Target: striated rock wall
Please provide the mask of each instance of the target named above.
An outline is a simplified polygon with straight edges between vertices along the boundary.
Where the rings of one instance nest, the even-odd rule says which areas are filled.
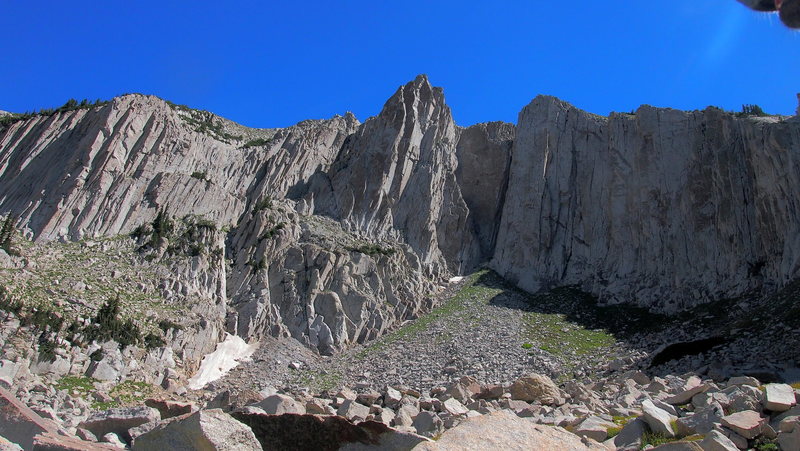
[[[535,291],[559,285],[576,284],[610,302],[632,301],[648,307],[670,311],[718,298],[733,297],[752,289],[780,285],[797,276],[800,269],[800,221],[797,201],[800,197],[800,128],[797,118],[739,118],[715,108],[692,112],[642,106],[635,115],[613,114],[606,118],[587,113],[554,98],[539,96],[520,113],[506,198],[492,267],[526,290]]]
[[[379,115],[366,121],[346,143],[330,170],[313,178],[303,201],[313,206],[312,212],[337,218],[352,228],[382,238],[402,239],[416,251],[432,275],[468,271],[480,262],[480,249],[475,229],[469,220],[469,212],[455,175],[458,162],[455,151],[460,130],[455,125],[441,89],[432,87],[425,76],[418,76],[415,80],[402,87],[387,101]]]
[[[172,105],[156,97],[133,94],[117,98],[103,106],[38,117],[15,123],[0,133],[0,204],[3,211],[16,214],[37,240],[116,235],[152,220],[161,206],[179,218],[187,214],[200,215],[221,225],[234,224],[245,209],[250,193],[264,190],[261,186],[268,180],[271,195],[282,196],[292,186],[303,180],[333,157],[342,141],[359,124],[352,115],[321,121],[305,121],[295,126],[279,130],[249,130],[207,113]],[[247,147],[247,132],[263,139],[264,145]]]

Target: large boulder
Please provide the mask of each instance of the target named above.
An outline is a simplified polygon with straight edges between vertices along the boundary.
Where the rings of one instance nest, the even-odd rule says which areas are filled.
[[[414,419],[412,426],[416,429],[418,434],[428,437],[434,437],[440,434],[444,429],[444,424],[439,416],[432,412],[426,411],[421,411]]]
[[[128,407],[111,409],[95,413],[77,426],[93,433],[97,437],[101,437],[108,433],[114,433],[128,443],[131,441],[131,436],[128,430],[144,424],[161,420],[158,410],[144,406],[137,407]]]
[[[558,388],[549,377],[538,374],[533,374],[523,377],[515,381],[509,388],[509,392],[512,400],[520,400],[528,402],[538,401],[544,404],[563,404],[563,399]]]
[[[700,443],[704,451],[738,451],[738,448],[730,439],[720,432],[716,430],[711,430]]]
[[[695,395],[706,392],[711,387],[707,384],[701,384],[696,385],[692,386],[688,386],[683,390],[676,394],[666,399],[665,398],[665,402],[672,405],[682,405],[688,403]]]
[[[544,426],[535,423],[530,419],[520,418],[510,412],[500,411],[489,414],[467,419],[456,427],[444,432],[436,442],[423,443],[414,448],[414,451],[496,450],[506,450],[545,451],[549,450],[592,451],[606,451],[605,447],[589,439],[583,439],[559,427]]]
[[[608,436],[608,429],[611,428],[618,426],[617,425],[598,416],[589,416],[578,424],[573,431],[578,436],[591,438],[599,442],[605,441]]]
[[[32,449],[35,435],[50,432],[55,433],[58,429],[55,423],[41,417],[5,389],[0,388],[0,436],[4,437],[11,442],[19,445],[25,449]]]
[[[190,413],[198,410],[197,405],[193,403],[158,399],[149,399],[145,401],[145,405],[148,407],[154,408],[158,410],[162,419],[166,419]]]
[[[677,419],[664,410],[657,407],[649,400],[645,400],[642,404],[643,417],[652,431],[663,434],[668,437],[675,437],[675,432],[672,427],[671,423]]]
[[[649,430],[649,428],[645,420],[641,418],[635,418],[624,425],[618,434],[614,437],[613,442],[614,446],[619,449],[630,449],[639,450],[641,446],[643,434]]]
[[[721,419],[721,424],[747,439],[752,439],[761,434],[763,428],[767,421],[756,411],[742,411],[726,416]]]
[[[337,414],[352,421],[364,421],[370,413],[370,408],[359,403],[357,401],[348,399],[344,401],[337,411]]]
[[[262,447],[266,451],[303,450],[333,451],[340,450],[409,450],[418,444],[430,440],[419,435],[395,430],[381,423],[370,421],[363,422],[356,425],[344,418],[336,416],[298,415],[293,414],[271,415],[249,414],[234,412],[232,416],[251,428]]]
[[[49,432],[37,435],[34,439],[33,450],[36,451],[119,451],[120,447],[107,443],[99,443],[82,440],[77,437],[71,437],[59,434]],[[121,446],[124,448],[124,444]]]
[[[280,394],[274,394],[253,405],[260,408],[268,414],[272,414],[279,415],[287,413],[298,414],[306,414],[304,406],[289,396]]]
[[[777,441],[783,450],[800,450],[800,425],[795,426],[791,432],[783,432],[778,435]]]
[[[9,441],[3,437],[1,435],[0,437],[0,451],[23,451],[21,447],[18,445]]]
[[[697,434],[705,434],[712,430],[716,424],[720,423],[724,413],[722,406],[717,403],[714,403],[709,406],[705,407],[694,412],[694,414],[679,418],[676,420],[677,431],[680,436],[685,436]]]
[[[727,407],[729,412],[737,412],[750,410],[757,411],[761,410],[763,397],[763,393],[758,388],[748,385],[738,385],[726,388],[723,392],[727,395],[730,401],[729,405]]]
[[[775,384],[766,384],[764,392],[764,408],[776,412],[783,412],[788,410],[796,404],[794,389],[789,384]]]
[[[133,444],[133,450],[161,450],[187,451],[196,450],[241,451],[259,451],[261,447],[252,430],[219,409],[210,409],[188,414],[158,426],[148,432],[137,437]]]

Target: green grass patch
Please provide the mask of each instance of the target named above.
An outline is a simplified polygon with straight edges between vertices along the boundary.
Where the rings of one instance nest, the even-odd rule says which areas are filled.
[[[428,313],[395,331],[377,340],[356,354],[356,358],[361,359],[365,358],[372,353],[380,350],[399,340],[413,337],[419,333],[428,329],[434,322],[450,317],[466,309],[469,304],[475,302],[488,303],[490,299],[504,291],[478,282],[482,277],[492,273],[488,270],[482,270],[469,276],[460,290],[451,298]]]
[[[145,382],[129,381],[124,381],[113,388],[108,394],[113,400],[104,402],[94,402],[91,407],[96,410],[102,410],[135,404],[139,404],[148,398],[156,394],[159,390],[154,386]]]
[[[95,390],[94,383],[99,381],[95,379],[87,377],[73,376],[64,376],[58,380],[54,387],[58,390],[66,390],[70,395],[84,398],[90,395]]]
[[[253,147],[259,147],[268,145],[272,142],[272,138],[256,138],[251,140],[250,140],[245,143],[241,146],[241,149],[245,149]]]
[[[538,343],[538,347],[554,355],[565,355],[570,354],[579,355],[585,355],[603,347],[608,347],[614,344],[616,340],[611,334],[604,330],[595,330],[587,329],[580,325],[569,322],[564,314],[550,314],[535,312],[526,312],[523,318],[525,326],[524,338],[532,342]]]
[[[642,435],[642,441],[640,449],[643,449],[649,445],[656,447],[660,445],[672,442],[678,441],[678,438],[672,438],[668,437],[662,433],[647,431]]]
[[[619,434],[619,433],[622,429],[621,425],[616,427],[609,427],[607,430],[607,439],[613,438],[614,437]]]
[[[294,382],[298,385],[308,387],[318,391],[327,391],[337,389],[342,385],[343,375],[337,371],[316,372],[309,370],[300,370],[296,376]]]
[[[273,207],[273,202],[271,196],[266,196],[254,204],[252,212],[254,214],[259,211],[270,209]]]
[[[191,177],[194,178],[204,181],[209,181],[209,179],[206,171],[194,171],[196,172],[192,172]]]

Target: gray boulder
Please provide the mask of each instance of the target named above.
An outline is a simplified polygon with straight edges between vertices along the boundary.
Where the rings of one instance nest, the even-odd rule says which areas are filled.
[[[433,412],[423,411],[418,414],[414,419],[412,425],[416,430],[418,434],[427,437],[434,437],[440,434],[444,429],[444,424],[441,418]]]
[[[274,394],[253,405],[262,409],[268,414],[273,414],[278,415],[287,413],[300,414],[305,414],[306,412],[304,406],[289,396],[281,394]]]
[[[728,438],[723,434],[716,430],[711,430],[705,437],[700,444],[704,451],[739,451],[738,447]]]
[[[782,450],[800,450],[800,426],[795,426],[791,432],[783,432],[779,434],[778,433],[777,442],[781,447]]]
[[[665,411],[657,407],[649,400],[645,400],[642,404],[643,417],[652,431],[663,434],[668,437],[675,437],[675,432],[670,424],[673,421],[677,418]]]
[[[133,450],[155,450],[159,449],[180,451],[203,450],[234,451],[260,451],[261,447],[254,434],[249,427],[236,420],[219,409],[213,409],[200,411],[180,417],[174,421],[167,422],[136,438],[133,444]]]
[[[126,442],[130,444],[131,436],[127,430],[147,423],[161,420],[158,410],[148,407],[140,406],[142,407],[134,407],[116,408],[94,413],[88,418],[79,424],[78,427],[88,430],[97,437],[101,437],[108,433],[115,433]]]
[[[436,442],[423,443],[414,448],[414,451],[498,450],[521,451],[539,450],[607,451],[605,447],[589,439],[583,439],[559,427],[537,425],[529,419],[520,418],[510,412],[501,411],[465,420],[455,428],[446,430]]]
[[[766,419],[762,418],[758,412],[754,411],[742,411],[726,416],[721,419],[721,424],[747,439],[752,439],[761,434],[763,427],[766,423]]]
[[[764,392],[764,408],[776,412],[783,412],[788,410],[796,404],[794,389],[790,385],[773,383],[774,384],[766,384]]]
[[[608,429],[618,425],[597,416],[589,416],[578,424],[573,431],[578,436],[591,438],[599,442],[605,441],[608,436]]]
[[[641,440],[645,432],[649,430],[648,426],[645,420],[641,418],[635,418],[624,425],[618,434],[613,438],[613,443],[616,448],[623,449],[632,449],[639,450],[641,446]]]
[[[369,407],[363,405],[353,400],[347,400],[344,401],[337,411],[337,414],[352,421],[364,421],[370,413]]]
[[[513,382],[508,391],[511,395],[511,399],[515,400],[519,400],[527,402],[538,401],[545,405],[560,404],[564,403],[558,388],[549,377],[538,374],[532,374],[520,378]]]
[[[717,402],[707,407],[697,410],[692,414],[676,419],[677,430],[678,436],[686,436],[696,434],[705,434],[714,429],[715,425],[720,424],[722,419],[725,415],[723,408]]]

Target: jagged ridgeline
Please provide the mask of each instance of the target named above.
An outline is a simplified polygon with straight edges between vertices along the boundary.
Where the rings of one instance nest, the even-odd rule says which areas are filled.
[[[671,311],[756,290],[774,290],[797,278],[800,267],[800,224],[797,202],[800,197],[800,123],[797,117],[770,116],[752,107],[738,115],[715,108],[688,112],[644,106],[631,113],[596,116],[551,97],[539,96],[521,111],[517,126],[496,121],[464,128],[455,124],[441,89],[432,87],[424,75],[398,89],[379,114],[361,123],[350,113],[324,120],[308,120],[283,129],[250,129],[209,113],[138,94],[0,121],[0,211],[14,216],[16,227],[35,243],[22,245],[20,252],[60,241],[98,244],[106,252],[131,253],[131,274],[158,273],[149,301],[193,312],[199,325],[174,334],[188,343],[193,329],[208,338],[185,357],[203,355],[226,331],[248,338],[290,336],[326,355],[375,337],[428,309],[442,282],[486,264],[519,287],[531,291],[574,284],[605,302],[629,302],[657,310]],[[3,276],[12,294],[23,279]]]

